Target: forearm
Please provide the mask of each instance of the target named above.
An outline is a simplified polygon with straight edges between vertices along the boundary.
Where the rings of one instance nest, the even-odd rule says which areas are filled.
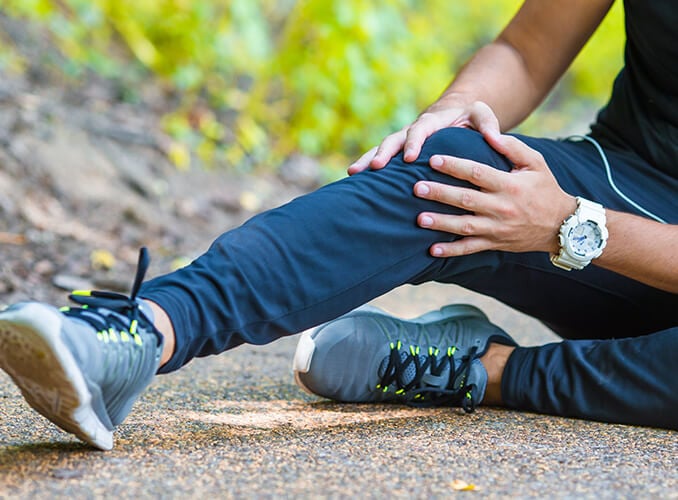
[[[633,215],[607,210],[607,225],[609,233],[608,243],[601,257],[592,262],[597,265],[654,287],[674,293],[678,293],[678,226],[659,223]]]
[[[608,12],[613,0],[526,0],[521,8],[494,42],[481,49],[459,72],[457,76],[440,98],[428,111],[434,111],[448,107],[463,107],[475,101],[482,101],[490,106],[499,120],[501,130],[505,131],[517,125],[535,109],[551,90]]]
[[[502,131],[509,130],[518,124],[534,110],[548,92],[549,88],[541,88],[530,76],[522,57],[516,49],[503,41],[498,40],[479,50],[474,56],[459,72],[456,77],[437,101],[431,105],[427,111],[435,111],[442,108],[455,107],[464,107],[476,101],[483,101],[491,107],[498,119]]]

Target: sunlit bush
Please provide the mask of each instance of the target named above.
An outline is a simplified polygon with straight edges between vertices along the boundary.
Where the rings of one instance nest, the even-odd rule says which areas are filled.
[[[125,99],[135,99],[135,85],[150,78],[171,99],[163,124],[177,142],[168,154],[178,163],[186,164],[185,147],[207,162],[235,166],[273,164],[294,151],[322,157],[329,164],[341,164],[378,142],[385,134],[411,121],[419,111],[438,96],[460,65],[482,44],[490,42],[522,2],[511,0],[476,0],[470,3],[445,0],[76,0],[5,0],[3,11],[11,16],[27,18],[46,27],[66,59],[59,69],[75,80],[89,71],[120,81]],[[525,125],[530,133],[552,133],[564,128],[570,114],[595,107],[605,101],[613,78],[622,61],[623,32],[621,6],[617,6],[562,83],[551,104]],[[15,60],[5,57],[5,67],[21,67]],[[575,107],[574,102],[585,102],[585,107]]]

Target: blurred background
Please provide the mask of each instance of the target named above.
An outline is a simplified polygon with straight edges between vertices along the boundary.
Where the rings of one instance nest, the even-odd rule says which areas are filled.
[[[170,139],[165,150],[170,160],[181,170],[194,164],[248,171],[262,167],[274,169],[292,155],[300,154],[317,159],[329,179],[340,175],[347,164],[392,131],[413,120],[424,107],[438,97],[456,71],[479,46],[492,40],[522,2],[513,0],[205,0],[1,0],[0,5],[0,77],[22,76],[36,83],[62,87],[103,105],[129,104],[156,116],[158,126]],[[623,63],[623,11],[618,1],[609,16],[548,101],[519,130],[538,135],[554,135],[585,131],[599,106],[606,101],[613,78]]]

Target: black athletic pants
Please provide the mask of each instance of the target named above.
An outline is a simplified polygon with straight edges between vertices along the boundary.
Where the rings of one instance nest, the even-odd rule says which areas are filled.
[[[140,295],[159,304],[169,314],[177,335],[176,353],[161,372],[175,371],[194,357],[219,353],[243,343],[266,344],[281,336],[293,334],[336,317],[400,285],[433,281],[457,284],[495,298],[542,321],[567,341],[541,347],[519,348],[510,357],[503,378],[503,397],[509,407],[606,421],[678,428],[678,295],[667,293],[591,265],[584,270],[567,272],[553,267],[545,253],[516,253],[490,252],[449,259],[432,258],[427,251],[432,243],[455,237],[417,227],[416,216],[423,211],[459,213],[458,209],[419,199],[412,194],[414,182],[425,179],[449,183],[462,183],[428,167],[431,154],[449,154],[487,163],[505,171],[511,168],[506,159],[491,149],[477,132],[456,128],[440,131],[429,138],[417,162],[407,165],[399,155],[383,170],[365,172],[344,179],[257,216],[240,227],[221,235],[206,253],[184,269],[145,283]],[[610,188],[599,154],[590,143],[519,137],[542,154],[564,190],[620,211],[635,211]],[[670,178],[630,152],[606,149],[616,184],[632,199],[672,223],[678,223],[678,179]]]

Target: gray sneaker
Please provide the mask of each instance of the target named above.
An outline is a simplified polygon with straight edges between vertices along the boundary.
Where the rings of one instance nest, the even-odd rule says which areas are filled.
[[[360,308],[302,335],[297,346],[293,366],[297,383],[308,392],[341,402],[401,402],[417,406],[460,406],[469,413],[483,400],[487,383],[487,372],[479,359],[486,351],[491,341],[516,347],[515,341],[504,331],[490,322],[482,311],[473,306],[460,304],[448,306],[411,320],[401,320],[373,307]]]
[[[113,429],[124,420],[138,396],[150,382],[157,371],[162,351],[162,336],[154,327],[148,311],[142,311],[136,296],[149,262],[146,249],[142,249],[131,297],[109,292],[76,291],[69,297],[82,307],[56,309],[48,305],[36,302],[19,303],[0,313],[0,367],[9,374],[31,406],[58,426],[97,448],[108,450],[113,447]]]

